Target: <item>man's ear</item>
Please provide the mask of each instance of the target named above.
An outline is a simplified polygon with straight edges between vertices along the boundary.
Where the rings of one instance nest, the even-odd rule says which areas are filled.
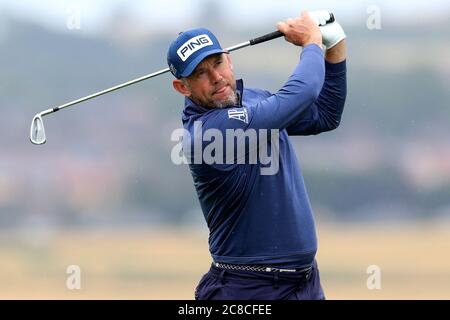
[[[190,97],[191,95],[191,91],[182,80],[176,79],[174,80],[173,81],[173,85],[174,89],[183,95],[187,97]]]

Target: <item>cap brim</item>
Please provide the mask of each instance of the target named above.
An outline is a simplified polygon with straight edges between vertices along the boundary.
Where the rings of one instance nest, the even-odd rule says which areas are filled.
[[[190,76],[197,66],[206,58],[211,55],[217,54],[220,53],[227,53],[229,52],[223,49],[213,49],[215,50],[206,51],[201,54],[194,59],[189,64],[181,74],[181,77],[186,77]]]

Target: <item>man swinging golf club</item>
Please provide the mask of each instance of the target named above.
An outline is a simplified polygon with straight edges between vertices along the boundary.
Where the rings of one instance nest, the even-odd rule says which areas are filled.
[[[217,161],[213,163],[195,160],[194,139],[183,140],[183,150],[188,161],[193,180],[210,233],[209,246],[213,261],[211,268],[202,278],[195,291],[195,299],[253,299],[257,300],[300,299],[325,299],[321,285],[315,256],[317,249],[316,233],[313,215],[300,168],[289,136],[313,135],[332,130],[339,126],[346,96],[346,57],[345,34],[341,26],[336,22],[320,27],[320,20],[330,16],[326,11],[302,12],[299,17],[278,23],[277,28],[291,44],[303,47],[299,63],[282,88],[274,94],[264,90],[246,88],[241,80],[235,80],[231,58],[210,31],[200,28],[181,33],[168,49],[168,63],[174,77],[173,87],[186,98],[182,121],[185,129],[193,138],[200,125],[203,131],[212,130],[224,137],[235,129],[244,132],[276,129],[279,133],[275,142],[271,133],[267,139],[258,138],[258,149],[265,141],[271,154],[278,154],[279,164],[276,173],[261,175],[262,162],[248,163],[250,149],[245,152],[245,161],[235,156],[236,146],[222,152],[223,157],[234,154],[234,161]],[[212,142],[205,138],[200,145],[204,152]],[[248,140],[235,136],[237,142],[249,146]]]

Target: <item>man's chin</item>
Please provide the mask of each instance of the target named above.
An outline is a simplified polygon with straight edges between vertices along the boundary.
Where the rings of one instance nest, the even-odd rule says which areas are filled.
[[[213,101],[213,107],[218,108],[224,108],[232,106],[235,106],[237,103],[237,98],[235,92],[231,92],[226,98],[219,100],[217,100]]]

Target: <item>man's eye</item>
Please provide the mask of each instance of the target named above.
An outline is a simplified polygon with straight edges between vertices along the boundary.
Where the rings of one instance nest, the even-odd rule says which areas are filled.
[[[218,65],[222,64],[222,60],[218,60],[216,63],[216,65]]]

